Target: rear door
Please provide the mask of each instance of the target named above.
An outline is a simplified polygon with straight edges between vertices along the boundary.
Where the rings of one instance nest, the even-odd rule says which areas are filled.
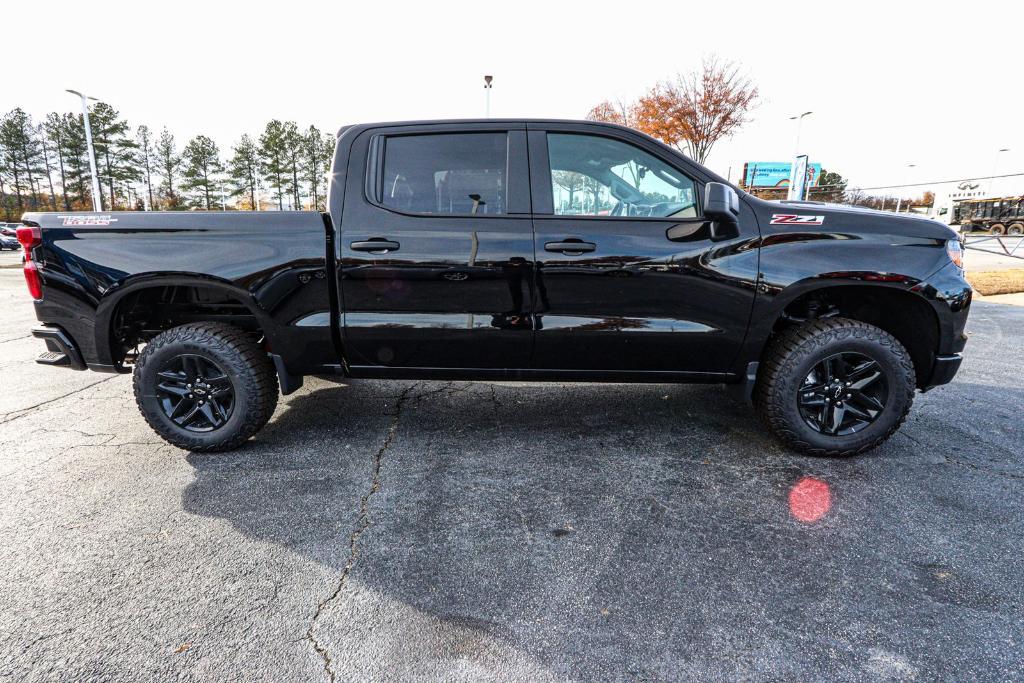
[[[744,339],[757,279],[756,220],[744,204],[738,235],[713,242],[709,223],[701,215],[702,190],[709,177],[697,166],[675,157],[644,137],[617,128],[584,124],[530,124],[529,135],[537,270],[534,368],[547,369],[690,373],[694,378],[726,371]]]
[[[349,170],[340,244],[344,339],[350,365],[382,368],[526,368],[532,351],[532,288],[534,259],[524,124],[496,123],[398,126],[364,132],[354,143],[352,159],[365,159],[364,173]]]

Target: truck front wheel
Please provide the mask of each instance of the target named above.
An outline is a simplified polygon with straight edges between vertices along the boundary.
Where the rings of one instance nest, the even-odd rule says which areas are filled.
[[[909,354],[900,342],[883,330],[859,321],[841,318],[818,320],[788,329],[775,339],[764,358],[755,390],[755,405],[761,418],[779,439],[796,451],[819,456],[851,456],[874,448],[889,438],[902,424],[912,404],[915,387],[915,370]]]
[[[238,447],[265,425],[275,411],[278,394],[277,378],[271,360],[241,329],[218,323],[193,323],[167,330],[151,340],[140,355],[134,371],[133,384],[137,405],[151,428],[166,441],[177,447],[197,452],[227,451]]]

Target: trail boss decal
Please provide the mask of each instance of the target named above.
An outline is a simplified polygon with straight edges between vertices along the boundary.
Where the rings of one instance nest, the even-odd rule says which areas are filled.
[[[63,226],[107,226],[119,220],[108,215],[95,216],[81,215],[76,216],[71,215],[61,217]]]
[[[816,215],[775,214],[773,214],[770,223],[772,225],[790,224],[811,225],[822,225],[826,216]]]

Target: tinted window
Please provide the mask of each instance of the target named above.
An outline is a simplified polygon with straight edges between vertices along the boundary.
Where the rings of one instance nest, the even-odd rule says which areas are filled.
[[[555,214],[566,215],[661,217],[697,217],[695,183],[675,168],[632,145],[604,137],[574,134],[548,134],[548,144]]]
[[[507,135],[502,133],[417,135],[389,137],[385,140],[381,200],[383,205],[402,211],[431,214],[462,215],[483,214],[492,215],[505,213],[507,144]]]

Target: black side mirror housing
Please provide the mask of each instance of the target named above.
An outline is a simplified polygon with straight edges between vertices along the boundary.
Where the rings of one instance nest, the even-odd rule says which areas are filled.
[[[711,239],[717,241],[737,237],[739,233],[738,229],[739,209],[739,196],[733,188],[723,183],[709,182],[705,187],[704,216],[711,221]]]

